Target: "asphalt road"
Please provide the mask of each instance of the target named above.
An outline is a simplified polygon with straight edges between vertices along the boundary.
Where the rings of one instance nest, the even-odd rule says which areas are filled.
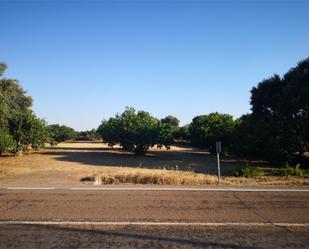
[[[247,191],[207,191],[131,190],[120,189],[115,190],[7,190],[1,189],[0,194],[0,248],[309,248],[309,192]]]

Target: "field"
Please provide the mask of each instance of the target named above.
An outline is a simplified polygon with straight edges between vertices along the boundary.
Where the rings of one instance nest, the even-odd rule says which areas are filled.
[[[217,180],[216,176],[217,172],[216,157],[210,155],[207,151],[186,147],[174,146],[169,150],[153,148],[144,156],[136,156],[131,153],[122,151],[119,147],[110,148],[106,144],[85,142],[61,143],[54,147],[47,147],[43,149],[35,150],[31,150],[25,155],[20,157],[6,156],[0,157],[0,183],[7,184],[92,184],[92,182],[80,180],[91,178],[96,175],[101,176],[108,182],[118,183],[119,182],[129,182],[167,184],[183,185],[205,185],[209,184],[213,185],[217,184]],[[262,185],[309,185],[309,180],[293,177],[286,178],[273,176],[267,173],[270,169],[264,162],[255,162],[249,164],[261,167],[266,173],[262,176],[250,178],[239,178],[233,177],[233,170],[244,165],[244,161],[229,157],[223,157],[221,163],[222,185],[249,185],[253,186]]]

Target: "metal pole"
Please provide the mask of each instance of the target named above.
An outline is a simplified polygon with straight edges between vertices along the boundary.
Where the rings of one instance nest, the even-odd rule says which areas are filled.
[[[218,152],[217,154],[217,158],[218,172],[218,185],[220,185],[220,156]]]

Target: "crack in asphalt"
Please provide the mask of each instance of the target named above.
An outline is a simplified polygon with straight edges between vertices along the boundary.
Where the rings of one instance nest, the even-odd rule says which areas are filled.
[[[273,221],[264,216],[260,214],[256,211],[252,207],[247,204],[246,203],[243,199],[236,194],[236,192],[233,192],[233,196],[239,201],[242,206],[255,215],[263,220],[264,220],[268,223],[274,226],[286,231],[287,232],[291,233],[292,231],[286,227],[284,227],[274,223]]]
[[[7,201],[7,206],[6,211],[14,209],[21,205],[21,203],[24,201],[20,199],[21,200],[11,200]],[[12,207],[9,207],[11,202],[13,203],[16,202],[16,204],[11,206]]]

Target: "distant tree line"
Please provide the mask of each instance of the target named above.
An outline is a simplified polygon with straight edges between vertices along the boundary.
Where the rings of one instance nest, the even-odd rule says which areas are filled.
[[[101,138],[97,132],[97,130],[96,129],[92,129],[90,130],[83,131],[77,132],[76,133],[76,138],[74,138],[78,141],[96,141],[101,140]]]
[[[150,147],[156,146],[169,148],[176,140],[189,140],[193,145],[203,148],[207,148],[211,153],[215,152],[215,142],[221,140],[224,152],[248,157],[254,157],[267,160],[277,164],[302,162],[304,158],[304,153],[309,151],[309,57],[286,73],[282,78],[276,75],[262,81],[257,86],[252,88],[250,102],[252,111],[235,120],[231,115],[214,112],[206,115],[194,117],[190,124],[179,127],[179,120],[175,117],[170,115],[160,120],[143,111],[137,111],[131,107],[127,107],[123,113],[102,121],[101,125],[96,129],[78,132],[67,126],[55,124],[47,125],[45,121],[36,117],[31,108],[33,99],[22,89],[17,80],[8,79],[0,77],[0,152],[4,153],[8,151],[19,154],[30,146],[37,149],[47,143],[54,144],[68,140],[82,140],[86,141],[102,139],[111,146],[120,144],[124,150],[132,151],[138,154],[145,154]],[[0,76],[2,76],[7,66],[1,62],[0,67]]]

